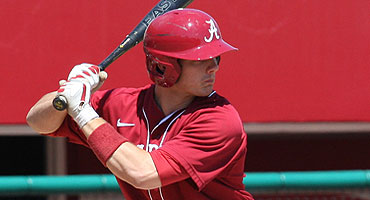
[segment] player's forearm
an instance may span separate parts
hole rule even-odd
[[[128,142],[123,142],[114,150],[113,154],[109,157],[105,157],[104,155],[100,155],[99,148],[101,148],[104,150],[108,149],[112,146],[115,146],[115,143],[108,147],[102,147],[107,144],[93,144],[89,143],[91,147],[98,156],[101,161],[104,162],[113,174],[135,187],[142,189],[151,189],[160,187],[161,183],[153,161],[149,153],[137,147],[133,144]],[[97,128],[107,123],[104,119],[100,118],[92,120],[82,127],[82,130],[88,139],[92,134],[101,134],[97,132],[93,133]],[[114,134],[119,134],[113,129],[108,129],[109,133],[102,133],[105,134],[104,138],[109,137],[118,137]],[[112,139],[115,141],[120,140],[119,138],[117,139]],[[93,142],[89,138],[88,141]],[[99,139],[98,142],[103,141]]]
[[[52,101],[55,97],[56,96],[56,92],[52,92],[45,95],[32,107],[28,113],[26,118],[28,125],[36,131],[42,134],[50,133],[58,129],[63,122],[68,112],[64,111],[57,111],[52,105]]]

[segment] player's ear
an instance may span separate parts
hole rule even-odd
[[[160,75],[164,75],[166,68],[166,66],[158,64],[157,64],[155,68],[156,72],[160,74]]]

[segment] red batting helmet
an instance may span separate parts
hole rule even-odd
[[[146,65],[151,79],[157,84],[163,87],[170,87],[176,83],[181,72],[181,67],[178,62],[178,59],[193,60],[203,60],[215,58],[228,51],[237,50],[236,48],[228,44],[222,39],[220,30],[215,20],[209,15],[202,11],[194,9],[177,9],[168,12],[156,18],[149,26],[146,31],[144,38],[144,50],[146,54]]]

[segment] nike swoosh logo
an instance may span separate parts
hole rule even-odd
[[[117,121],[117,127],[131,127],[136,125],[132,123],[125,123],[120,121],[120,117]]]

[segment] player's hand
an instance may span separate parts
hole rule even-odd
[[[85,63],[78,65],[74,66],[69,75],[67,80],[69,81],[73,80],[84,81],[90,85],[90,92],[92,89],[92,93],[96,91],[102,86],[104,82],[107,78],[107,73],[103,71],[102,70],[101,72],[99,67],[95,65]]]
[[[92,94],[100,89],[102,85],[103,85],[105,80],[108,78],[108,74],[104,71],[100,71],[99,74],[99,81],[98,85],[94,88],[92,90],[91,94]]]
[[[58,95],[65,97],[68,103],[67,109],[68,113],[77,123],[81,128],[88,122],[91,120],[99,117],[98,115],[89,103],[90,99],[91,89],[91,85],[87,81],[83,81],[76,79],[72,79],[69,81],[60,81],[60,87],[57,92],[57,96]]]

